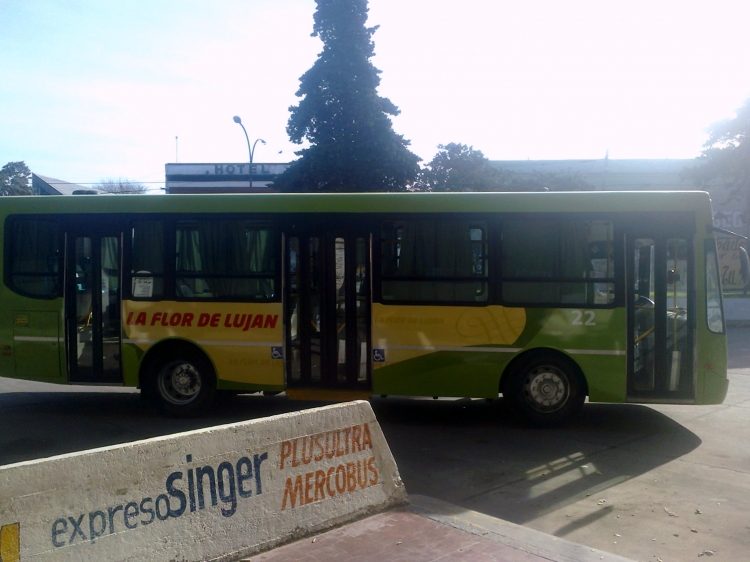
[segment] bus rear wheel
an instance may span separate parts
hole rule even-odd
[[[178,354],[157,363],[154,370],[153,383],[162,409],[168,414],[180,417],[193,417],[207,412],[213,405],[217,395],[215,373],[209,361],[197,353],[185,350]]]
[[[515,367],[505,388],[504,396],[508,399],[512,410],[535,425],[544,426],[556,425],[565,422],[577,414],[583,406],[586,394],[583,377],[577,366],[569,359],[549,354],[535,356]]]

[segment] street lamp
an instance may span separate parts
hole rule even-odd
[[[260,142],[265,145],[267,143],[262,139],[256,139],[251,147],[249,140],[249,137],[245,128],[241,121],[241,118],[238,116],[234,116],[233,121],[241,126],[246,137],[248,147],[249,155],[249,187],[252,192],[252,169],[253,159],[255,148],[258,142]]]

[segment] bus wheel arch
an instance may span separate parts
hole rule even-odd
[[[183,340],[169,340],[158,344],[149,351],[142,365],[140,377],[142,392],[146,392],[147,398],[154,399],[165,413],[179,417],[193,417],[207,412],[214,404],[218,395],[216,372],[210,359],[199,347]]]
[[[581,369],[575,361],[560,351],[547,348],[541,348],[528,351],[514,358],[504,371],[500,384],[500,390],[511,411],[535,425],[546,426],[556,425],[567,421],[579,412],[588,393],[588,385]]]

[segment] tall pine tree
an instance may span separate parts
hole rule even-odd
[[[419,172],[419,158],[408,149],[409,142],[393,131],[390,115],[399,115],[399,110],[389,99],[379,96],[377,90],[380,83],[379,71],[369,61],[375,52],[371,37],[378,27],[365,27],[368,9],[366,0],[317,0],[313,35],[320,38],[325,46],[314,64],[300,79],[300,87],[296,95],[302,98],[299,105],[290,107],[291,115],[286,129],[292,142],[299,144],[305,139],[310,143],[309,147],[295,153],[301,157],[273,182],[277,190],[290,192],[358,192],[403,191]]]

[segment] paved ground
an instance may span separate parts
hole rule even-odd
[[[315,539],[307,539],[252,560],[329,560],[334,554],[345,553],[341,559],[372,560],[618,560],[618,555],[644,561],[679,561],[712,556],[712,560],[750,560],[750,447],[746,435],[750,424],[750,327],[730,329],[730,390],[724,405],[712,406],[587,405],[582,416],[567,427],[551,430],[525,429],[506,418],[501,405],[489,405],[481,401],[424,401],[416,406],[413,400],[372,401],[409,493],[445,500],[451,516],[432,518],[423,511],[392,513],[329,532]],[[484,532],[493,525],[502,527],[502,532]],[[507,529],[522,529],[526,534],[511,534]],[[475,526],[478,516],[485,524]]]
[[[249,558],[242,558],[243,562],[287,562],[294,561],[313,562],[337,560],[363,562],[432,562],[455,561],[478,562],[628,562],[625,558],[573,543],[481,514],[469,511],[422,496],[411,496],[411,506],[380,514],[344,526]]]
[[[491,414],[473,402],[451,409],[434,406],[432,423],[426,424],[424,411],[412,427],[403,418],[395,425],[392,405],[389,418],[377,411],[408,492],[425,495],[594,548],[643,561],[688,560],[710,552],[719,560],[747,560],[750,547],[750,448],[747,437],[750,420],[750,369],[732,369],[730,392],[724,405],[699,407],[683,406],[587,405],[582,416],[571,425],[550,431],[518,427],[508,421],[491,423]]]
[[[440,499],[455,506],[464,514],[475,512],[594,549],[642,561],[683,561],[714,553],[712,560],[748,560],[750,549],[750,446],[747,435],[750,424],[750,327],[730,329],[730,392],[724,405],[695,407],[587,404],[581,417],[566,427],[550,430],[525,428],[508,417],[500,401],[493,404],[475,400],[450,401],[374,399],[373,406],[396,459],[408,493]],[[212,416],[198,420],[174,420],[143,409],[136,393],[129,389],[66,387],[0,379],[0,465],[124,442],[320,405],[245,395]]]

